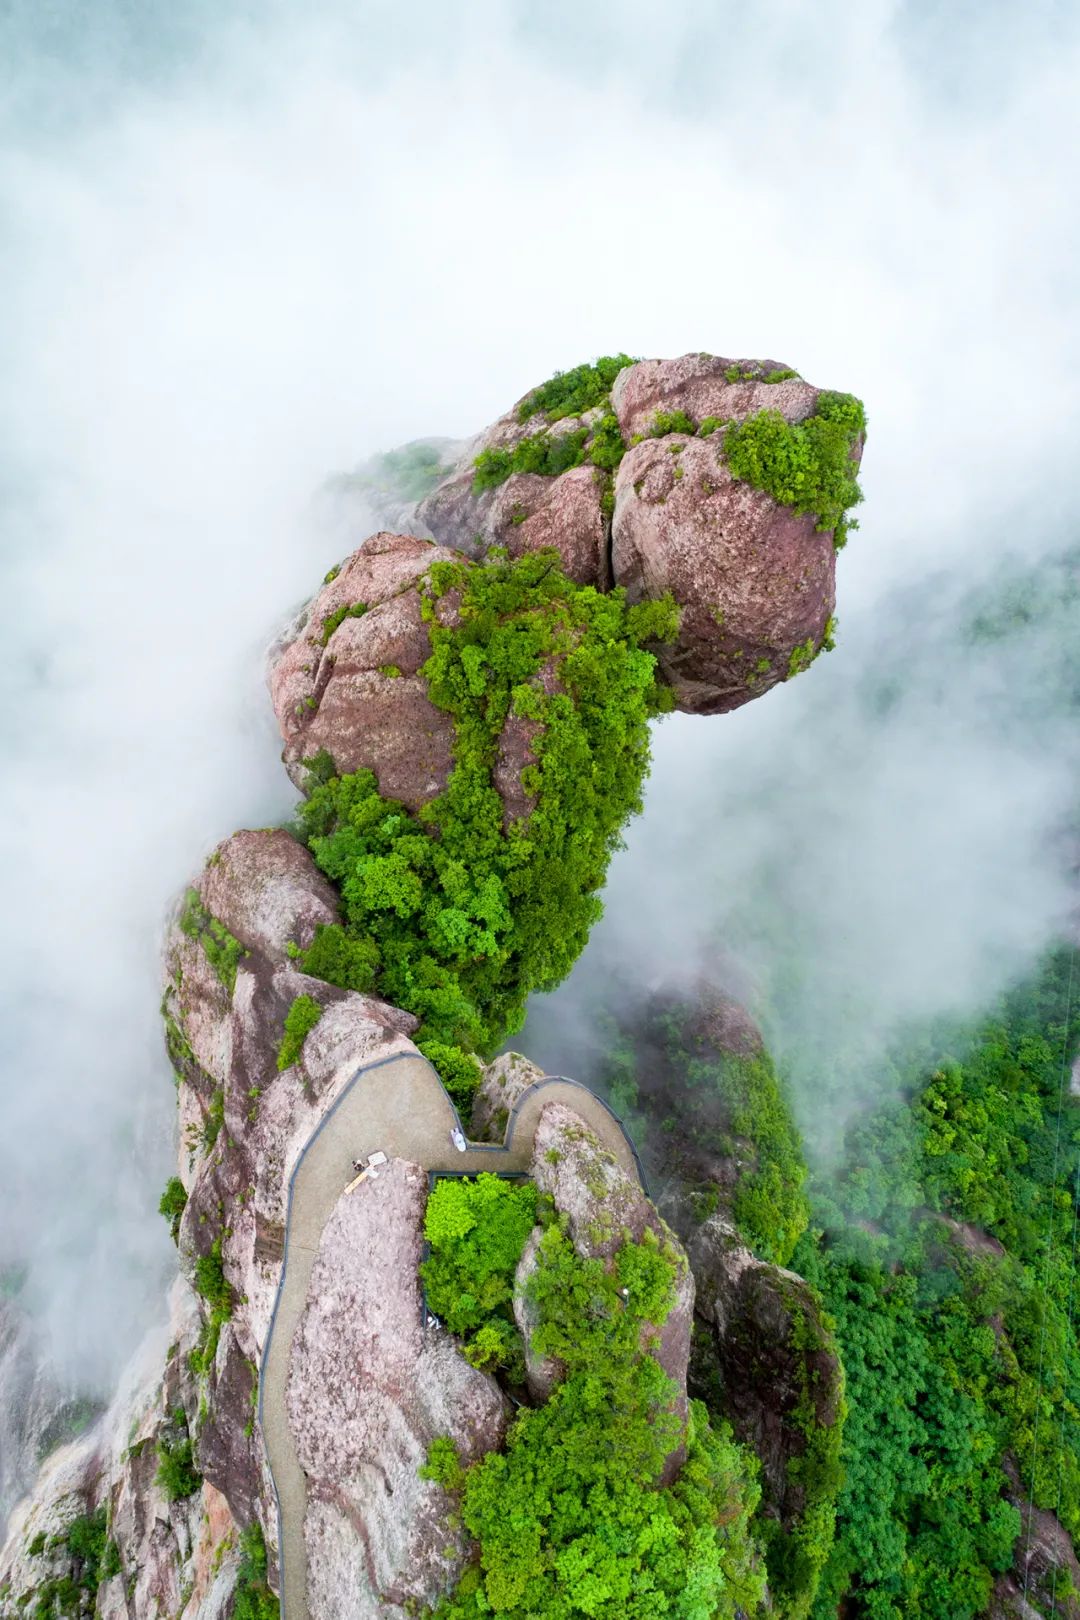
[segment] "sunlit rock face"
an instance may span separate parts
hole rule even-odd
[[[382,533],[367,539],[314,598],[271,658],[270,693],[284,741],[284,761],[292,779],[302,788],[309,778],[302,762],[326,750],[341,775],[367,768],[375,773],[381,794],[417,809],[444,789],[451,765],[453,730],[450,717],[430,702],[420,669],[430,655],[428,632],[422,618],[419,583],[434,562],[453,558],[453,552],[412,536]]]

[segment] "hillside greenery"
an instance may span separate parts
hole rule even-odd
[[[851,1127],[840,1177],[814,1190],[815,1232],[801,1241],[794,1263],[820,1290],[835,1321],[847,1374],[850,1414],[845,1435],[837,1541],[814,1612],[815,1620],[834,1620],[841,1597],[852,1620],[972,1620],[985,1613],[994,1582],[1024,1546],[1028,1519],[1013,1503],[1027,1499],[1056,1514],[1075,1542],[1080,1534],[1080,1352],[1076,1330],[1076,1220],[1080,1150],[1080,1100],[1068,1094],[1068,1069],[1080,1035],[1071,950],[1059,950],[978,1027],[939,1030],[908,1060],[901,1095]],[[1063,1571],[1028,1598],[1042,1613],[1061,1612],[1070,1584]]]
[[[665,1457],[680,1440],[681,1425],[672,1404],[676,1390],[647,1346],[671,1309],[678,1259],[649,1232],[639,1244],[627,1239],[610,1264],[579,1256],[561,1220],[540,1208],[544,1229],[528,1291],[536,1322],[531,1347],[560,1363],[566,1373],[542,1407],[520,1407],[503,1448],[464,1468],[448,1438],[433,1443],[425,1472],[458,1497],[460,1517],[478,1547],[456,1590],[433,1611],[438,1620],[468,1620],[497,1611],[512,1620],[566,1620],[579,1613],[601,1620],[725,1620],[758,1608],[765,1584],[748,1525],[757,1494],[747,1459],[725,1430],[712,1429],[704,1405],[693,1403],[687,1436],[688,1458],[672,1486],[658,1486]],[[436,1185],[429,1225],[433,1264],[450,1263],[468,1297],[478,1302],[490,1282],[489,1255],[500,1252],[502,1279],[511,1277],[527,1235],[525,1188],[497,1195],[444,1181]],[[480,1211],[496,1226],[468,1252],[461,1245],[477,1227],[460,1228]],[[500,1289],[492,1295],[496,1322],[506,1305]]]
[[[371,771],[340,777],[320,761],[296,829],[341,895],[342,923],[320,928],[309,948],[296,954],[303,970],[349,988],[377,992],[422,1019],[419,1040],[463,1095],[476,1073],[446,1053],[489,1052],[522,1022],[528,994],[557,985],[576,959],[602,909],[599,893],[626,819],[638,810],[649,761],[648,720],[671,706],[648,645],[675,636],[679,615],[670,600],[629,605],[620,590],[606,594],[566,579],[553,552],[536,552],[513,562],[498,554],[481,565],[438,563],[430,570],[424,602],[432,653],[422,670],[432,702],[454,717],[454,762],[446,790],[417,815],[381,797]],[[502,729],[511,716],[536,727],[521,784],[533,802],[530,813],[509,823],[492,778]],[[438,602],[450,592],[461,593],[457,624],[446,627],[435,614]]]

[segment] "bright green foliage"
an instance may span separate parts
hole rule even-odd
[[[231,996],[234,990],[238,964],[245,951],[241,945],[205,907],[196,889],[188,889],[179,920],[180,929],[190,938],[197,939],[216,974]]]
[[[213,1307],[232,1307],[232,1289],[224,1274],[222,1259],[222,1239],[220,1234],[214,1241],[209,1252],[197,1258],[195,1267],[194,1286],[200,1294]]]
[[[180,1223],[187,1200],[187,1193],[179,1177],[173,1176],[167,1184],[159,1203],[159,1213],[169,1221],[171,1234],[174,1242],[178,1240]]]
[[[232,1620],[279,1620],[280,1605],[267,1583],[267,1556],[264,1537],[260,1526],[256,1523],[242,1532],[240,1539],[240,1559]]]
[[[698,427],[697,432],[698,436],[703,438],[711,436],[717,429],[724,425],[723,419],[713,416],[707,416],[702,421]]]
[[[466,1340],[465,1351],[474,1364],[489,1368],[521,1365],[521,1349],[511,1310],[514,1274],[527,1239],[537,1221],[538,1195],[532,1182],[515,1183],[488,1173],[474,1178],[447,1178],[438,1180],[428,1202],[424,1232],[432,1250],[421,1268],[428,1306],[456,1334]]]
[[[327,646],[331,637],[347,617],[362,617],[368,610],[368,604],[361,602],[350,605],[344,603],[324,618],[322,626],[321,643],[323,647]]]
[[[1036,1505],[1056,1512],[1074,1541],[1080,1536],[1080,1346],[1077,1342],[1072,1227],[1080,1165],[1080,1103],[1061,1094],[1080,1030],[1075,1002],[1067,1022],[1070,963],[1065,951],[1053,954],[1032,981],[1004,999],[996,1016],[978,1030],[939,1031],[906,1066],[907,1095],[862,1121],[849,1134],[842,1176],[816,1199],[825,1240],[817,1247],[804,1240],[795,1263],[820,1288],[836,1321],[847,1374],[850,1408],[843,1458],[848,1480],[839,1500],[839,1536],[814,1617],[830,1620],[849,1583],[848,1609],[854,1620],[973,1620],[985,1612],[992,1583],[1011,1563],[1022,1517],[1004,1499],[1003,1458],[1014,1457],[1024,1492],[1032,1488]],[[1047,1612],[1061,1604],[1062,1587],[1028,1594]],[[947,1229],[932,1215],[933,1209],[970,1227]],[[937,1052],[936,1065],[926,1074],[926,1051]],[[995,1237],[1005,1252],[996,1252],[979,1232]]]
[[[615,378],[624,367],[634,363],[630,357],[623,355],[599,359],[594,365],[584,365],[554,378],[526,398],[519,408],[519,420],[523,422],[542,410],[551,424],[568,417],[575,417],[602,404],[608,407],[593,427],[585,426],[566,433],[552,433],[546,428],[530,435],[511,450],[503,448],[486,449],[476,458],[473,490],[478,492],[499,486],[514,473],[532,473],[553,477],[586,462],[609,474],[616,470],[626,449],[615,414],[610,410],[609,393]],[[602,503],[608,516],[614,497],[607,488]]]
[[[617,418],[612,412],[608,412],[598,421],[593,429],[588,449],[588,459],[595,467],[611,473],[617,470],[626,449]]]
[[[480,566],[440,562],[431,569],[427,606],[432,654],[423,669],[431,700],[455,719],[455,763],[445,792],[417,816],[379,795],[373,773],[364,771],[317,786],[299,812],[300,829],[318,865],[341,889],[346,937],[366,942],[366,961],[378,961],[378,993],[422,1018],[421,1038],[483,1052],[520,1024],[529,992],[557,984],[578,956],[601,909],[598,893],[625,820],[640,807],[640,790],[648,764],[648,719],[671,705],[644,643],[674,637],[679,615],[670,600],[628,606],[621,590],[605,594],[567,581],[553,552],[535,552],[512,562],[497,556]],[[532,747],[538,762],[522,773],[523,786],[536,797],[533,814],[506,827],[502,800],[491,781],[501,730],[511,714],[541,723]],[[436,621],[433,602],[451,590],[461,591],[460,625],[451,629]],[[315,953],[340,951],[342,935],[327,930],[301,959],[306,972],[316,971]],[[546,667],[557,675],[559,690],[549,694],[537,678]]]
[[[528,396],[519,407],[519,421],[524,422],[537,411],[543,411],[551,423],[568,416],[577,416],[605,401],[620,370],[635,363],[633,357],[620,354],[600,358],[593,363],[582,364],[565,373],[558,373]]]
[[[183,1408],[179,1407],[172,1413],[170,1434],[159,1442],[157,1449],[159,1466],[155,1481],[171,1501],[191,1497],[200,1487],[203,1478],[195,1468],[192,1442]]]
[[[789,379],[798,377],[799,374],[792,368],[777,368],[766,374],[762,380],[767,384],[776,384]]]
[[[57,1616],[72,1620],[95,1611],[97,1594],[101,1583],[120,1573],[121,1567],[117,1546],[108,1536],[107,1508],[103,1505],[94,1512],[81,1516],[72,1521],[62,1535],[49,1538],[37,1537],[28,1550],[32,1557],[63,1550],[71,1560],[70,1572],[64,1576],[50,1578],[37,1587],[30,1596],[33,1605],[24,1611],[31,1620],[54,1620]]]
[[[808,670],[816,655],[816,650],[812,638],[807,638],[805,642],[793,649],[789,659],[787,675],[790,679]]]
[[[281,1072],[293,1066],[299,1059],[306,1037],[318,1024],[323,1014],[323,1007],[310,995],[302,994],[294,999],[285,1018],[283,1037],[277,1056],[277,1070]]]
[[[852,525],[844,514],[862,499],[851,451],[867,429],[862,403],[847,393],[821,393],[813,415],[800,424],[789,424],[777,410],[763,410],[726,430],[721,452],[733,475],[770,494],[776,501],[816,517],[818,530],[832,530],[838,550]]]
[[[649,432],[649,437],[661,437],[674,433],[682,433],[692,437],[699,431],[693,420],[681,409],[664,412],[659,411],[655,413]]]
[[[482,1067],[475,1056],[459,1047],[433,1040],[419,1042],[419,1049],[437,1071],[442,1082],[459,1110],[469,1110],[482,1073]]]
[[[339,924],[319,924],[310,947],[297,955],[301,971],[311,976],[321,978],[342,988],[367,993],[375,985],[380,959],[379,948],[373,940],[348,934]]]
[[[655,1483],[681,1428],[671,1405],[675,1387],[640,1343],[647,1323],[660,1323],[671,1307],[676,1262],[655,1242],[625,1245],[610,1270],[599,1260],[582,1260],[561,1228],[553,1223],[542,1238],[531,1290],[540,1318],[533,1346],[562,1359],[567,1374],[542,1408],[520,1410],[501,1453],[491,1453],[464,1471],[445,1441],[429,1458],[430,1474],[461,1494],[461,1517],[479,1548],[479,1560],[435,1611],[438,1620],[469,1620],[496,1611],[511,1620],[568,1620],[581,1613],[597,1620],[732,1620],[737,1613],[756,1611],[764,1590],[747,1524],[756,1494],[745,1473],[742,1456],[727,1434],[711,1430],[704,1407],[694,1402],[689,1425],[687,1461],[673,1486],[660,1490]]]
[[[557,434],[544,431],[525,438],[512,450],[494,448],[482,451],[475,461],[474,491],[478,492],[498,486],[514,473],[530,473],[555,478],[565,471],[582,464],[586,458],[585,447],[591,431],[586,427],[570,432]]]

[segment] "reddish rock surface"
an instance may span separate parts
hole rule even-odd
[[[272,656],[269,687],[285,745],[283,757],[292,780],[304,788],[308,775],[301,762],[326,749],[341,775],[365,768],[374,771],[382,794],[417,809],[443,790],[451,765],[452,725],[449,717],[430,702],[420,669],[431,653],[417,585],[435,560],[451,560],[454,554],[424,539],[383,533],[370,538],[344,563],[339,574],[321,590]],[[335,615],[364,605],[362,616],[347,615],[333,628]]]
[[[441,544],[455,548],[473,559],[480,559],[493,546],[505,547],[512,557],[551,546],[559,551],[565,573],[579,583],[607,585],[607,523],[600,506],[605,480],[591,464],[573,468],[555,478],[517,472],[494,489],[474,491],[474,460],[483,450],[498,448],[513,449],[522,439],[542,431],[557,436],[580,429],[599,418],[599,410],[550,424],[539,414],[520,424],[515,406],[469,445],[453,473],[420,503],[416,516]]]
[[[290,1422],[308,1483],[307,1541],[310,1609],[314,1617],[349,1616],[362,1620],[398,1613],[408,1604],[430,1605],[459,1576],[468,1552],[466,1537],[448,1524],[452,1504],[443,1488],[419,1475],[433,1438],[449,1434],[465,1464],[501,1444],[510,1408],[492,1379],[468,1365],[445,1333],[423,1331],[418,1267],[422,1254],[427,1175],[418,1166],[393,1159],[378,1179],[342,1196],[322,1234],[304,1312],[293,1344],[287,1394]]]
[[[644,360],[620,372],[611,391],[611,402],[627,445],[637,435],[648,436],[657,413],[681,410],[697,424],[709,417],[725,420],[741,420],[763,409],[776,409],[792,424],[811,416],[820,390],[795,377],[768,384],[763,378],[789,368],[778,361],[735,359],[692,352],[674,359]],[[726,374],[735,367],[745,375],[732,383]]]
[[[733,478],[722,459],[718,434],[702,439],[677,434],[642,442],[626,454],[617,473],[612,542],[612,573],[632,601],[672,594],[683,610],[677,644],[659,650],[659,663],[681,710],[715,714],[739,707],[788,677],[791,654],[810,639],[815,650],[822,641],[835,604],[835,556],[831,533],[816,531],[814,517],[777,503],[769,495]]]

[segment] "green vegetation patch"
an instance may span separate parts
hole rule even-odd
[[[267,1584],[267,1554],[263,1532],[257,1523],[242,1532],[240,1539],[240,1558],[232,1620],[279,1620],[280,1610],[279,1601]]]
[[[30,1556],[64,1552],[70,1561],[70,1571],[65,1575],[51,1578],[36,1587],[29,1597],[31,1605],[22,1611],[32,1620],[56,1620],[56,1616],[73,1619],[95,1611],[97,1594],[101,1584],[122,1571],[117,1545],[108,1536],[107,1508],[103,1505],[93,1512],[74,1519],[62,1534],[48,1538],[38,1536],[27,1549]]]
[[[215,1359],[222,1327],[232,1315],[234,1300],[233,1291],[224,1274],[222,1256],[223,1238],[220,1233],[214,1240],[208,1253],[196,1259],[194,1282],[195,1289],[211,1307],[209,1315],[204,1323],[199,1343],[189,1356],[189,1364],[196,1375],[201,1376],[208,1373]]]
[[[801,423],[789,425],[778,411],[766,409],[726,429],[721,452],[732,474],[799,512],[815,515],[818,530],[833,530],[835,548],[841,549],[854,522],[845,513],[863,499],[852,457],[853,448],[867,430],[863,404],[850,394],[824,392],[818,396],[814,414]]]
[[[519,421],[524,422],[537,411],[543,411],[550,423],[569,416],[578,416],[606,401],[619,371],[636,363],[636,358],[623,354],[613,356],[604,356],[594,362],[582,364],[566,372],[559,372],[525,398],[519,407]]]
[[[477,1543],[477,1561],[467,1569],[455,1592],[435,1608],[436,1620],[471,1620],[496,1611],[511,1620],[564,1620],[579,1613],[601,1620],[727,1620],[758,1608],[764,1588],[748,1526],[756,1495],[742,1454],[725,1431],[713,1431],[701,1403],[691,1405],[687,1460],[673,1486],[656,1486],[665,1458],[680,1439],[680,1424],[672,1405],[675,1389],[641,1338],[664,1321],[673,1303],[676,1262],[650,1233],[642,1243],[627,1242],[610,1265],[580,1257],[560,1224],[551,1223],[543,1235],[529,1292],[539,1318],[532,1347],[561,1361],[566,1375],[542,1408],[519,1410],[502,1453],[491,1453],[464,1470],[446,1438],[432,1447],[426,1472],[459,1496],[461,1519]]]
[[[283,1036],[278,1052],[276,1062],[277,1070],[281,1072],[291,1067],[298,1061],[307,1035],[316,1027],[323,1015],[324,1008],[308,994],[301,994],[294,999],[285,1018]]]
[[[202,1477],[195,1466],[192,1441],[183,1407],[177,1407],[171,1415],[169,1430],[158,1443],[157,1451],[159,1466],[154,1483],[164,1491],[169,1500],[185,1499],[195,1494],[201,1486]]]
[[[460,1048],[437,1040],[425,1040],[418,1043],[418,1048],[436,1070],[442,1083],[460,1111],[467,1112],[471,1107],[472,1101],[482,1076],[482,1067],[475,1055]]]
[[[556,985],[577,958],[601,909],[598,894],[626,819],[638,810],[649,759],[648,720],[672,706],[647,644],[675,637],[679,614],[671,600],[629,606],[622,591],[605,594],[567,580],[554,552],[537,552],[513,561],[496,554],[481,565],[435,563],[424,604],[433,653],[423,668],[431,700],[455,720],[454,765],[445,792],[417,815],[380,796],[374,775],[366,770],[317,785],[299,812],[298,830],[322,871],[340,888],[344,924],[322,930],[300,959],[305,970],[357,989],[372,989],[421,1018],[420,1038],[471,1051],[490,1051],[523,1020],[527,995]],[[522,787],[536,799],[531,816],[508,824],[492,776],[503,726],[511,715],[539,724],[532,746],[537,763],[522,771]],[[437,622],[434,605],[451,590],[460,593],[460,622],[454,629]]]
[[[168,1182],[159,1202],[159,1213],[169,1221],[171,1235],[174,1243],[178,1241],[180,1224],[187,1201],[187,1193],[182,1182],[178,1176],[173,1176]]]
[[[512,1310],[514,1273],[538,1213],[538,1191],[532,1182],[513,1182],[485,1172],[474,1179],[438,1179],[429,1199],[425,1219],[425,1236],[430,1245],[430,1255],[421,1268],[428,1306],[464,1343],[464,1353],[472,1364],[490,1371],[506,1369],[514,1382],[525,1375],[522,1349]]]
[[[205,907],[197,891],[192,888],[187,891],[179,921],[180,928],[186,936],[198,941],[217,976],[231,997],[234,991],[239,961],[246,953],[244,948]]]
[[[331,637],[347,617],[361,617],[368,612],[368,604],[361,602],[353,604],[343,604],[331,613],[325,616],[322,623],[321,638],[321,646],[326,647]]]
[[[835,1321],[846,1370],[850,1408],[842,1456],[847,1479],[838,1503],[838,1538],[814,1613],[815,1620],[832,1620],[840,1600],[855,1620],[976,1620],[986,1612],[994,1582],[1012,1564],[1024,1517],[1006,1500],[1008,1459],[1037,1506],[1056,1513],[1075,1544],[1080,1535],[1080,1346],[1077,1331],[1073,1220],[1080,1189],[1080,1102],[1068,1095],[1068,1067],[1080,1035],[1069,950],[1053,952],[1032,979],[1007,996],[981,1026],[931,1031],[899,1068],[903,1092],[850,1129],[837,1179],[815,1189],[816,1242],[804,1237],[794,1263],[819,1288]],[[1054,1579],[1029,1597],[1043,1613],[1062,1611],[1066,1587]]]

